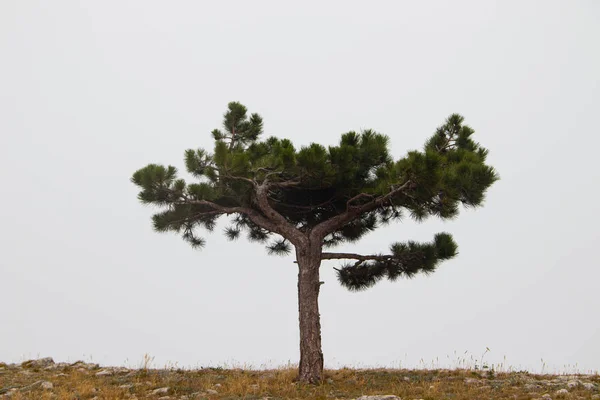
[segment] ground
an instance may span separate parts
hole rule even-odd
[[[96,364],[82,362],[70,363],[56,363],[51,359],[40,359],[17,364],[0,363],[0,399],[83,399],[87,400],[116,399],[179,399],[356,399],[362,396],[393,395],[388,399],[449,399],[453,400],[496,399],[526,400],[535,399],[600,399],[600,375],[535,375],[525,372],[508,372],[480,371],[468,369],[436,370],[342,369],[325,371],[325,381],[320,385],[306,385],[295,382],[296,369],[258,370],[207,368],[188,370],[172,368],[168,369],[130,369],[119,367],[101,367]],[[363,399],[375,399],[378,397],[363,397]]]

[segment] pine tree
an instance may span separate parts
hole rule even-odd
[[[348,242],[354,242],[379,227],[398,221],[406,214],[419,221],[431,216],[447,219],[457,217],[460,205],[473,208],[482,205],[486,190],[499,178],[493,168],[485,164],[488,151],[472,139],[473,129],[463,123],[463,117],[453,113],[435,132],[420,151],[411,151],[395,162],[389,154],[387,137],[371,130],[344,133],[337,146],[326,147],[315,143],[297,150],[290,140],[273,137],[260,141],[264,122],[258,114],[248,115],[246,107],[237,102],[230,102],[223,119],[223,128],[211,131],[216,145],[212,153],[199,149],[185,151],[185,168],[196,179],[192,184],[179,178],[176,167],[151,164],[133,173],[132,182],[141,188],[138,197],[142,203],[157,205],[162,209],[152,217],[154,229],[160,232],[175,231],[194,247],[203,247],[204,239],[196,234],[201,228],[212,232],[220,216],[229,216],[225,236],[234,241],[245,231],[249,240],[264,243],[269,254],[286,255],[294,249],[298,268],[298,289],[300,336],[299,381],[319,383],[324,375],[318,298],[320,286],[319,268],[323,260],[346,260],[337,270],[338,281],[349,290],[365,290],[383,279],[410,278],[420,273],[431,274],[441,261],[454,258],[458,247],[449,233],[437,233],[430,243],[403,242],[391,244],[388,253],[369,255],[323,251]]]

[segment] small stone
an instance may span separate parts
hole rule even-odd
[[[574,388],[576,387],[581,383],[577,380],[572,380],[568,381],[567,384],[566,384],[568,388]]]
[[[333,379],[329,378],[325,381],[329,384],[333,384],[334,383]]]
[[[354,400],[401,400],[401,398],[397,396],[393,395],[372,395],[368,396],[366,395],[360,397]]]
[[[98,376],[109,376],[114,375],[114,371],[109,369],[102,369],[102,370],[96,373],[95,375]],[[85,369],[84,370],[85,372]]]
[[[592,399],[595,400],[596,400],[600,399],[600,394],[594,394],[596,395],[592,395]]]
[[[222,384],[218,383],[213,386],[216,388],[221,388],[222,386]]]
[[[134,385],[132,384],[122,384],[124,385],[120,385],[119,388],[124,389],[129,389],[134,387]]]
[[[159,388],[152,391],[151,394],[155,395],[164,394],[168,394],[170,388],[168,387],[162,387],[164,388]]]
[[[409,382],[411,380],[410,377],[406,376],[402,378],[404,379],[402,380]]]
[[[213,389],[208,389],[204,392],[207,394],[214,395],[218,394],[218,391],[217,391]]]
[[[76,362],[69,365],[70,367],[75,368],[80,368],[88,370],[98,369],[99,368],[99,364],[93,363],[86,363],[83,361],[76,361]]]
[[[160,400],[168,400],[172,398],[169,396],[164,396],[157,399]]]
[[[582,383],[582,386],[587,390],[594,390],[596,388],[595,384],[590,382],[585,382],[587,383]]]
[[[570,392],[566,389],[561,389],[557,391],[554,393],[557,395],[568,395],[569,393]]]
[[[40,388],[46,389],[50,389],[54,388],[52,383],[47,381],[40,380],[28,385],[20,388],[19,390],[22,392],[26,392],[42,387]]]
[[[54,386],[53,386],[52,382],[47,381],[43,381],[40,386],[44,389],[49,390],[49,389],[53,389]]]
[[[543,395],[542,394],[542,399],[545,399],[552,400],[551,396],[549,396],[551,395],[547,393]]]

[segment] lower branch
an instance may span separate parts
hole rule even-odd
[[[376,261],[387,261],[395,257],[392,255],[363,255],[352,253],[334,253],[324,252],[321,256],[321,260],[327,260],[348,259],[352,259],[360,261],[367,261],[371,260]]]
[[[457,253],[457,246],[450,235],[446,233],[438,233],[431,243],[417,243],[413,242],[401,243],[395,243],[390,247],[391,254],[385,255],[364,255],[353,253],[321,253],[321,260],[355,260],[355,262],[343,265],[340,269],[336,269],[340,283],[351,290],[362,290],[370,287],[383,278],[387,278],[393,281],[401,277],[409,278],[418,273],[428,274],[433,272],[441,261],[453,258]]]
[[[228,215],[237,213],[245,215],[254,223],[260,227],[267,230],[278,234],[284,237],[288,238],[287,231],[281,225],[262,215],[254,209],[246,207],[230,207],[222,206],[210,201],[204,200],[185,200],[181,201],[173,202],[173,204],[181,204],[202,205],[213,209],[204,213],[198,213],[198,215],[207,215],[224,214]],[[290,241],[295,244],[296,243],[293,237]]]

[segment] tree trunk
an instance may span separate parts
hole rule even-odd
[[[299,318],[300,332],[300,354],[299,381],[313,384],[320,383],[323,377],[323,355],[321,347],[321,331],[318,298],[320,289],[319,270],[321,262],[321,246],[310,246],[306,248],[297,248],[296,252],[299,270],[298,279]]]

